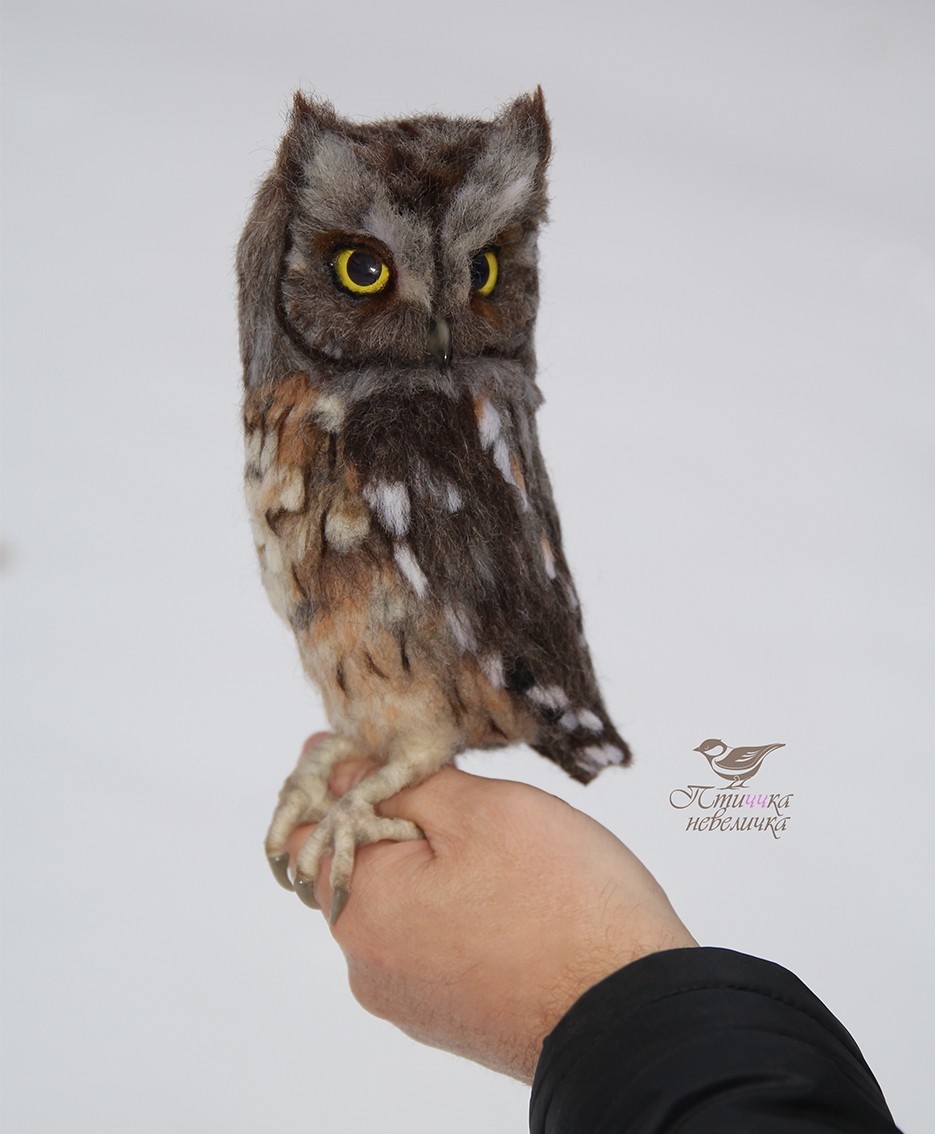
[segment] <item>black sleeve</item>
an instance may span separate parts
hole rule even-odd
[[[690,948],[651,954],[621,969],[584,993],[545,1041],[532,1088],[530,1123],[531,1134],[734,1134],[775,1134],[779,1132],[873,1134],[897,1131],[879,1087],[850,1034],[801,981],[779,965],[724,949]]]

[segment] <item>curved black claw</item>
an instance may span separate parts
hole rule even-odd
[[[289,853],[272,856],[268,856],[268,862],[277,881],[283,888],[292,891],[293,885],[288,875],[289,861]]]
[[[310,908],[316,910],[320,910],[320,906],[315,897],[314,890],[314,883],[312,879],[302,878],[297,878],[294,887],[296,893],[302,902]]]
[[[332,901],[329,919],[329,925],[333,927],[343,911],[349,898],[349,891],[342,889],[336,889],[333,893]]]

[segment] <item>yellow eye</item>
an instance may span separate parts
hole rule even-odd
[[[339,250],[332,263],[336,278],[339,284],[348,291],[357,295],[371,295],[384,291],[390,280],[390,271],[387,265],[371,252],[363,248],[347,247]]]
[[[482,296],[487,296],[491,294],[497,282],[498,276],[498,260],[496,250],[488,249],[473,256],[470,272],[472,289]]]

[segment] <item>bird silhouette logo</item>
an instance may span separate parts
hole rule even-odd
[[[729,781],[730,788],[746,786],[747,781],[758,772],[766,756],[774,750],[786,746],[782,743],[730,748],[724,741],[718,739],[707,739],[693,750],[705,757],[714,772],[722,778]]]

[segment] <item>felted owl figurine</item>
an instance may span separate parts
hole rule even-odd
[[[431,116],[361,125],[339,118],[329,104],[298,95],[274,167],[260,187],[238,249],[239,308],[245,388],[246,492],[263,581],[276,610],[293,627],[305,672],[319,686],[334,736],[305,753],[284,786],[265,844],[275,874],[288,888],[286,838],[298,823],[320,821],[297,861],[295,889],[309,905],[320,857],[334,849],[332,923],[347,902],[356,846],[422,836],[415,824],[376,816],[375,804],[429,776],[463,749],[526,742],[583,783],[630,756],[607,716],[595,679],[534,420],[542,397],[536,385],[533,334],[538,302],[537,231],[545,216],[550,133],[541,90],[516,99],[492,122]],[[352,755],[373,757],[382,767],[336,802],[326,787],[334,764]]]

